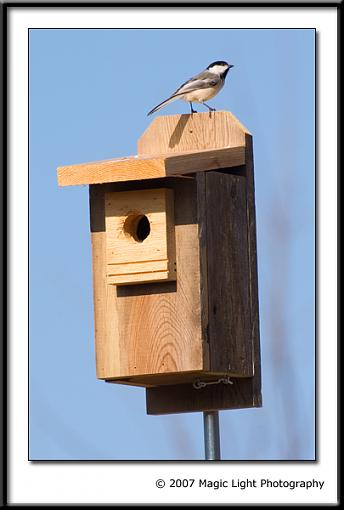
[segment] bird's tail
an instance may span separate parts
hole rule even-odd
[[[172,102],[177,99],[179,95],[174,95],[172,96],[166,100],[159,104],[150,111],[147,115],[148,116],[159,110],[168,104]]]

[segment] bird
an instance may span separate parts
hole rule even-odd
[[[148,112],[147,116],[151,115],[177,99],[181,99],[190,103],[191,114],[198,112],[193,107],[193,102],[204,104],[210,112],[216,110],[204,102],[214,97],[223,87],[228,71],[235,66],[223,61],[215,61],[208,66],[205,70],[190,79],[184,83],[167,99],[160,103]]]

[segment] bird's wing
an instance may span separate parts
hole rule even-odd
[[[207,88],[215,86],[219,83],[220,79],[218,75],[214,73],[210,73],[208,70],[203,72],[184,83],[176,90],[172,96],[179,95],[190,92],[194,90]]]
[[[159,110],[171,102],[177,99],[181,96],[185,94],[199,89],[203,89],[216,86],[221,79],[217,74],[208,71],[204,71],[196,76],[192,78],[183,84],[167,99],[152,109],[147,115],[150,115],[155,112]]]

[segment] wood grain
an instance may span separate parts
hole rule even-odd
[[[157,178],[165,176],[165,171],[164,160],[159,158],[142,158],[138,159],[133,156],[129,157],[98,161],[58,167],[57,172],[58,186],[67,186],[91,184],[96,184],[147,179]]]
[[[112,379],[107,379],[106,382],[114,384],[128,384],[137,386],[150,387],[177,385],[182,388],[181,380],[185,383],[193,384],[196,380],[205,381],[213,381],[219,378],[228,376],[229,374],[209,372],[202,370],[196,370],[192,371],[188,371],[168,373],[139,376],[133,376],[124,378]]]
[[[249,280],[250,301],[251,321],[251,332],[254,368],[254,376],[252,380],[252,396],[257,406],[262,406],[261,383],[261,370],[260,347],[259,309],[258,286],[258,269],[257,252],[256,229],[255,195],[254,180],[253,140],[251,135],[247,133],[245,136],[246,155],[247,159],[246,170],[247,200],[248,241]]]
[[[119,286],[124,285],[135,285],[139,283],[151,283],[163,281],[167,281],[176,280],[176,275],[167,270],[150,270],[146,272],[141,271],[136,273],[117,274],[113,275],[108,275],[107,280],[108,285],[115,285]],[[167,260],[166,265],[167,267]]]
[[[107,272],[108,277],[113,276],[119,275],[138,274],[143,272],[143,265],[147,272],[154,272],[167,271],[168,267],[168,262],[167,258],[162,260],[144,261],[139,261],[132,263],[117,263],[119,264],[108,263]]]
[[[175,292],[164,292],[166,284],[161,283],[154,294],[147,294],[133,295],[131,289],[125,295],[126,287],[121,290],[121,296],[118,303],[121,320],[121,337],[120,350],[129,352],[131,356],[121,362],[126,374],[131,375],[191,371],[202,369],[202,340],[199,317],[200,313],[198,250],[198,230],[195,215],[195,198],[195,182],[181,181],[179,185],[175,188],[176,258],[178,278]]]
[[[195,389],[191,383],[157,387],[146,388],[146,404],[147,414],[153,415],[190,412],[213,411],[217,410],[261,407],[261,400],[255,390],[253,378],[232,378],[233,384],[221,384],[212,385],[199,389]]]
[[[147,413],[156,414],[261,406],[258,300],[252,138],[236,118],[227,112],[212,114],[160,117],[151,124],[139,141],[139,157],[107,162],[97,162],[76,168],[68,167],[59,174],[64,183],[77,184],[81,179],[104,183],[90,186],[92,246],[93,258],[97,377],[113,383],[147,386]],[[107,265],[105,217],[105,193],[166,188],[173,190],[175,198],[175,226],[177,281],[146,283],[120,286],[107,284],[118,261]],[[213,385],[197,390],[192,387],[195,378],[211,381],[229,373],[233,378],[233,385]],[[156,259],[158,273],[163,272],[166,256]],[[137,258],[131,270],[134,274],[142,261]]]
[[[165,386],[153,386],[146,389],[147,413],[151,415],[258,407],[262,406],[258,301],[257,263],[252,138],[248,134],[245,174],[241,170],[239,175],[214,172],[196,175],[200,242],[201,302],[201,311],[202,332],[209,345],[209,364],[207,373],[213,374],[229,369],[233,384],[219,384],[207,386],[197,390],[193,387],[192,382]],[[236,370],[246,377],[234,377]],[[200,380],[207,381],[207,377],[200,376]]]
[[[105,216],[108,283],[118,285],[176,279],[176,262],[174,216],[174,197],[172,189],[162,188],[136,191],[110,192],[105,193]],[[149,230],[145,239],[139,240],[137,236],[137,228],[141,217],[146,218],[149,223]]]
[[[209,326],[208,331],[210,347],[210,369],[215,372],[228,372],[234,375],[249,377],[253,375],[250,304],[249,293],[249,284],[247,228],[246,191],[246,177],[217,172],[210,172],[205,175],[205,192],[199,198],[200,202],[205,199],[205,205],[199,204],[205,211],[205,217],[201,218],[200,229],[206,222],[206,240],[201,256],[206,250],[207,268],[206,274],[208,291],[207,300]]]
[[[181,154],[162,154],[157,157],[140,156],[124,158],[65,166],[57,168],[58,186],[67,186],[89,184],[96,184],[113,182],[134,181],[187,174],[219,168],[224,168],[241,165],[245,163],[245,147],[242,145],[229,148],[191,152],[185,152]]]
[[[118,320],[116,295],[114,287],[107,285],[106,264],[106,243],[105,222],[104,199],[104,189],[99,186],[90,186],[90,217],[92,252],[93,280],[94,312],[95,343],[96,361],[96,373],[98,378],[102,378],[105,374],[112,373],[118,373],[120,370],[120,355],[118,342],[113,341],[119,334],[119,325]]]
[[[234,167],[242,165],[245,163],[245,146],[238,146],[230,148],[205,150],[187,154],[180,153],[173,156],[166,156],[164,161],[165,163],[165,170],[166,176],[181,175],[187,175],[191,173],[195,173],[217,169]]]
[[[195,201],[196,190],[194,179],[165,179],[164,184],[175,191],[175,215],[176,259],[178,270],[178,285],[170,286],[175,282],[166,282],[118,287],[105,284],[105,272],[98,265],[102,266],[105,260],[106,244],[96,245],[103,255],[96,257],[95,244],[93,250],[96,275],[102,274],[95,282],[95,300],[97,363],[97,376],[102,379],[123,378],[203,369],[202,352],[202,339],[200,323],[200,297],[198,239],[198,232]],[[92,196],[96,193],[104,198],[104,193],[123,190],[127,184],[95,185]],[[142,182],[137,185],[142,189],[161,186],[161,180],[153,182]],[[95,215],[93,222],[102,213],[91,209],[91,215]],[[111,315],[104,315],[104,310],[112,307]],[[105,232],[105,224],[96,226]],[[116,324],[115,330],[110,324]],[[105,364],[106,356],[110,358]],[[99,323],[102,318],[104,323]]]
[[[169,153],[178,153],[186,151],[203,151],[209,149],[219,149],[244,146],[245,142],[245,134],[249,132],[232,113],[225,111],[216,111],[218,112],[180,115],[162,116],[156,117],[143,134],[138,141],[138,155],[151,155]]]
[[[214,310],[211,303],[212,298],[214,304],[218,303],[218,297],[226,291],[219,275],[209,279],[208,266],[214,265],[228,283],[228,278],[235,278],[229,285],[239,285],[240,281],[246,283],[239,293],[240,303],[245,323],[235,325],[244,336],[244,349],[251,351],[250,362],[242,367],[252,377],[232,377],[233,385],[215,384],[196,390],[191,383],[173,384],[166,386],[153,386],[146,389],[147,413],[151,415],[258,407],[262,406],[259,323],[258,286],[254,186],[254,179],[252,137],[245,132],[246,166],[238,171],[234,170],[232,177],[244,179],[246,194],[241,181],[234,183],[234,198],[238,197],[241,221],[245,224],[242,197],[246,195],[246,226],[240,234],[247,235],[245,262],[246,274],[239,270],[234,275],[225,270],[221,255],[226,256],[222,251],[220,242],[221,238],[220,222],[216,222],[216,214],[207,221],[207,197],[211,198],[214,202],[219,204],[219,209],[224,210],[224,204],[219,203],[218,193],[220,188],[216,181],[215,188],[209,191],[207,187],[215,177],[210,173],[197,175],[198,203],[198,217],[200,233],[201,309],[202,331],[204,336],[209,342],[209,353],[210,370],[215,372],[216,367],[227,366],[222,362],[221,355],[226,359],[230,352],[227,345],[223,345],[225,338],[216,334],[223,332],[225,324],[217,323],[211,315]],[[226,310],[216,307],[216,315],[231,319]],[[237,245],[245,247],[245,239],[240,235]],[[235,201],[232,205],[226,204],[232,215]],[[225,293],[224,304],[232,297]],[[243,318],[233,316],[234,323]],[[239,258],[236,252],[228,257]],[[234,259],[234,270],[239,260]],[[221,182],[221,177],[216,176],[215,180]],[[237,229],[232,228],[232,238]],[[222,345],[224,351],[216,347]],[[224,184],[224,189],[228,189],[228,185]],[[227,241],[230,234],[225,234]],[[245,305],[248,301],[248,311]],[[240,355],[238,360],[240,368]],[[226,196],[226,192],[220,201]]]
[[[197,203],[197,218],[199,233],[199,246],[200,268],[200,287],[201,309],[201,325],[203,340],[203,361],[205,369],[209,369],[210,365],[210,350],[209,327],[209,312],[208,289],[208,257],[207,234],[206,185],[206,177],[204,172],[196,175]]]

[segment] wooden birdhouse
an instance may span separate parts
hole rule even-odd
[[[60,186],[88,184],[90,193],[90,217],[92,242],[96,365],[97,378],[110,382],[147,387],[147,413],[152,414],[261,406],[258,302],[252,137],[245,128],[230,112],[217,112],[157,117],[139,139],[137,156],[59,167],[58,182]]]

